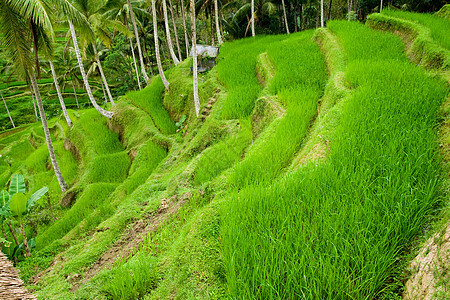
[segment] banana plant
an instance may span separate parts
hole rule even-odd
[[[23,247],[25,248],[26,256],[30,257],[30,249],[24,228],[23,216],[30,212],[40,198],[47,193],[48,189],[46,186],[36,191],[29,199],[25,195],[25,182],[23,176],[19,174],[14,174],[10,184],[9,193],[4,190],[0,192],[0,203],[2,206],[0,209],[0,217],[2,220],[7,218],[14,217],[18,221],[23,239]],[[12,229],[11,223],[9,223],[10,230],[17,245],[20,247],[17,238],[16,238]]]

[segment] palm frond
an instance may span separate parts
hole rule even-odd
[[[33,67],[33,60],[31,50],[31,43],[28,26],[28,22],[14,9],[9,5],[9,1],[5,0],[0,0],[0,38],[4,47],[15,67],[16,74],[25,79],[28,77],[27,74]]]
[[[51,17],[52,11],[49,4],[48,0],[6,0],[6,2],[24,18],[33,20],[33,22],[39,26],[43,27],[49,34],[53,34],[53,27]]]

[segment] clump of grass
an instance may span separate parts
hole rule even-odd
[[[86,173],[86,183],[101,182],[106,182],[111,183],[116,182],[118,183],[123,181],[127,178],[128,172],[130,165],[130,158],[126,151],[111,154],[101,155],[94,158],[92,162],[88,167],[88,171]]]
[[[136,299],[141,298],[155,286],[158,278],[157,266],[156,264],[157,260],[156,258],[141,251],[126,262],[111,269],[106,275],[109,279],[102,288],[103,293],[104,293],[113,299]]]
[[[89,185],[88,185],[72,207],[63,217],[54,223],[46,230],[40,233],[36,236],[37,246],[39,250],[50,244],[54,241],[61,238],[78,224],[92,212],[92,211],[103,203],[117,186],[117,184],[107,183],[94,183]]]
[[[410,20],[425,26],[430,29],[432,39],[436,41],[443,47],[450,50],[450,33],[448,29],[450,26],[450,20],[445,18],[438,17],[431,14],[409,12],[405,11],[395,10],[388,10],[383,10],[383,14],[394,17],[404,19]]]
[[[269,44],[275,41],[281,40],[283,36],[272,36],[268,37],[260,37],[249,39],[244,39],[236,41],[232,43],[227,43],[221,50],[219,60],[217,67],[218,77],[221,83],[225,85],[228,90],[227,97],[221,112],[221,116],[225,119],[244,118],[250,115],[253,109],[256,100],[262,89],[255,75],[257,56],[264,51]]]
[[[253,185],[232,193],[222,207],[222,241],[228,288],[234,298],[271,299],[276,298],[339,299],[344,298],[361,299],[382,297],[397,287],[397,281],[402,265],[398,263],[408,246],[422,230],[429,217],[440,203],[439,192],[441,184],[435,130],[437,111],[446,94],[446,87],[425,74],[421,69],[402,62],[401,53],[378,53],[376,60],[369,58],[364,60],[356,53],[359,24],[339,28],[339,33],[351,61],[347,68],[346,79],[355,90],[342,109],[342,116],[331,144],[329,158],[320,165],[308,164],[294,173],[269,185]],[[369,46],[379,50],[386,40],[376,32],[367,29]],[[399,62],[392,62],[394,57],[399,58]],[[382,50],[389,52],[391,47]]]
[[[164,107],[162,103],[162,97],[164,90],[164,86],[160,77],[159,76],[155,76],[147,87],[141,91],[131,92],[126,95],[127,99],[128,99],[135,105],[148,113],[151,117],[155,124],[162,132],[166,134],[170,134],[175,133],[176,129],[177,129],[173,121]]]
[[[231,136],[206,150],[202,155],[194,171],[194,183],[197,185],[210,181],[226,169],[230,167],[241,159],[244,149],[251,143],[252,137],[251,125],[249,120],[240,120],[241,128],[239,132],[236,136]]]

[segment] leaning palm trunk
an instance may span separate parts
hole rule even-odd
[[[174,31],[175,38],[177,47],[178,55],[179,60],[181,61],[182,59],[180,46],[179,42],[177,29],[175,21],[175,18],[173,10],[172,0],[169,0],[171,14]]]
[[[109,88],[107,81],[102,68],[98,53],[97,49],[95,45],[95,42],[92,43],[92,44],[96,61],[101,75],[102,80],[104,85],[109,99],[112,105],[115,105],[114,101]]]
[[[193,81],[194,97],[194,101],[197,119],[199,116],[200,107],[198,91],[197,68],[197,57],[196,36],[195,15],[195,5],[194,0],[190,0],[191,12],[192,33],[193,55]]]
[[[74,96],[76,101],[77,107],[78,110],[79,108],[79,102],[78,102],[76,90],[74,84],[72,80],[71,83],[73,88],[74,94]]]
[[[8,115],[10,119],[11,123],[13,127],[14,129],[15,127],[15,125],[11,116],[5,100],[3,96],[3,94],[1,94],[2,98],[3,101]]]
[[[98,112],[104,116],[111,119],[114,113],[109,111],[107,111],[102,108],[97,104],[90,88],[90,87],[85,71],[82,61],[81,56],[76,37],[75,29],[74,29],[73,25],[70,20],[68,21],[71,33],[75,51],[80,70],[86,90],[87,93],[91,102]]]
[[[59,168],[58,163],[56,159],[53,147],[49,130],[46,117],[39,91],[34,72],[30,72],[30,79],[36,95],[36,99],[41,119],[45,136],[46,141],[48,148],[50,157],[53,167],[56,176],[60,186],[63,193],[68,189],[68,187],[65,181]]]
[[[186,22],[185,17],[184,5],[183,0],[181,2],[181,8],[183,23],[184,33],[185,39],[186,53],[186,57],[189,57],[189,40],[187,32]]]
[[[169,83],[166,78],[163,71],[161,61],[159,47],[158,37],[157,22],[156,13],[155,0],[152,0],[152,12],[153,20],[154,34],[155,48],[155,52],[157,63],[159,73],[163,83],[167,91],[169,91]]]
[[[254,7],[254,0],[252,0],[251,5],[251,25],[252,35],[254,38],[255,34],[255,23],[254,18],[255,20],[254,15],[255,14]],[[217,0],[214,1],[217,3]],[[217,15],[217,12],[216,13]]]
[[[137,64],[132,42],[132,40],[129,36],[130,45],[133,58],[134,65],[136,74],[137,82],[138,82],[139,90],[143,89],[141,87],[141,86],[138,70]]]
[[[149,78],[145,70],[145,67],[143,59],[138,32],[134,14],[130,0],[127,0],[128,5],[129,7],[129,11],[133,26],[136,39],[136,43],[137,45],[138,51],[141,67],[141,71],[145,81],[147,82],[149,79]]]
[[[39,121],[39,120],[36,107],[35,100],[34,96],[35,94],[34,90],[31,84],[30,83],[28,84],[31,94],[31,96],[33,104],[35,114],[35,118],[36,122]]]
[[[214,0],[215,10],[215,17],[216,29],[218,41],[219,45],[223,44],[222,36],[221,36],[219,23],[219,19],[218,14],[219,14],[218,9],[218,0]],[[253,9],[255,8],[252,5]],[[252,0],[253,3],[254,0]]]
[[[56,73],[52,61],[50,60],[49,62],[51,69],[52,74],[55,86],[62,110],[67,123],[69,127],[72,127],[72,123],[67,111],[62,95],[60,89],[57,79]]]
[[[290,33],[289,30],[287,18],[285,5],[284,0],[282,0],[282,4],[284,16],[285,24],[286,28],[286,32],[289,34]],[[323,2],[323,0],[322,0],[322,4]]]
[[[380,7],[380,14],[382,12],[383,6],[383,0],[381,0]]]
[[[178,58],[177,58],[173,49],[172,41],[170,33],[170,29],[169,26],[167,13],[166,0],[164,0],[162,1],[163,5],[163,11],[164,17],[165,31],[166,33],[168,46],[170,54],[175,65],[175,66],[179,64],[180,62]]]

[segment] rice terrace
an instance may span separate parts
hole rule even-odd
[[[450,299],[450,3],[438,0],[0,0],[0,297],[4,299]]]

